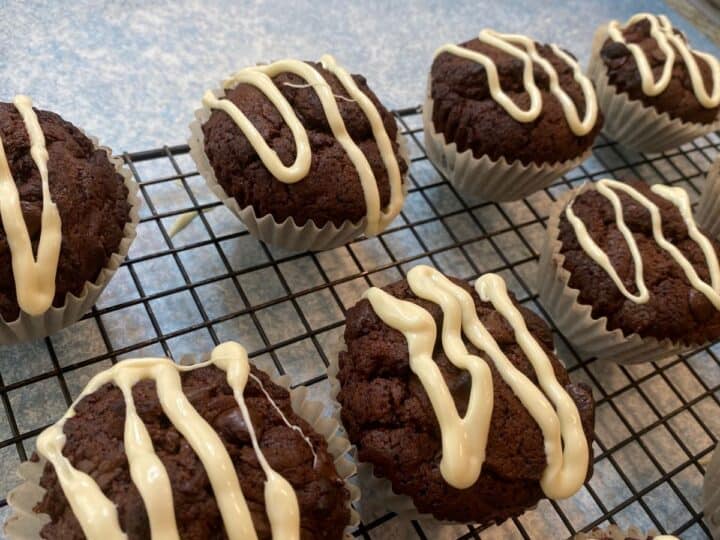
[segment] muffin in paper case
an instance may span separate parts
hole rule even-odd
[[[259,217],[251,205],[241,208],[236,199],[227,193],[218,181],[204,149],[204,134],[201,127],[209,120],[212,111],[204,106],[195,111],[195,119],[190,125],[191,136],[188,141],[191,156],[196,164],[199,173],[204,179],[211,190],[244,224],[251,235],[268,244],[294,251],[322,251],[341,246],[364,234],[367,223],[366,217],[355,223],[347,220],[339,227],[330,221],[321,227],[309,219],[300,227],[291,216],[278,223],[270,213]],[[408,172],[410,163],[405,137],[398,131],[399,156],[408,164]],[[402,176],[403,199],[407,196],[407,172]],[[222,89],[214,89],[215,97],[223,97],[226,92]]]
[[[423,109],[424,138],[426,151],[429,158],[457,189],[464,195],[484,201],[500,202],[519,200],[550,185],[563,175],[578,166],[592,155],[592,147],[577,158],[562,162],[537,164],[533,163],[526,165],[518,160],[509,163],[504,157],[494,162],[487,154],[477,159],[470,148],[458,153],[456,142],[447,143],[444,135],[436,131],[432,121],[433,101],[428,92]]]
[[[609,81],[606,67],[600,55],[600,51],[607,36],[607,24],[599,27],[594,37],[590,61],[587,74],[593,80],[599,105],[605,119],[603,131],[607,136],[638,152],[651,153],[658,153],[669,150],[690,142],[699,137],[720,129],[720,118],[708,124],[685,122],[677,118],[673,119],[668,113],[661,113],[653,107],[648,107],[639,100],[630,99],[626,93],[618,91]]]
[[[272,382],[289,391],[292,409],[295,413],[309,423],[312,428],[326,440],[328,452],[335,458],[334,463],[337,473],[344,481],[350,495],[347,505],[350,511],[350,522],[346,527],[344,536],[346,540],[352,540],[351,530],[359,524],[360,517],[355,509],[360,499],[360,490],[353,484],[357,471],[356,463],[349,457],[350,443],[340,432],[339,410],[330,416],[323,415],[324,403],[309,399],[307,388],[302,385],[292,389],[289,375],[271,377]],[[42,458],[38,462],[29,461],[19,464],[18,475],[24,481],[7,495],[7,501],[12,511],[4,525],[4,532],[8,540],[40,540],[40,529],[51,520],[47,515],[34,512],[33,508],[43,499],[45,491],[39,484],[45,462]],[[210,355],[204,355],[198,360],[192,355],[185,355],[179,362],[183,365],[192,365],[208,359]]]

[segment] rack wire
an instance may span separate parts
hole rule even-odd
[[[563,191],[602,177],[636,177],[685,187],[695,203],[701,191],[705,171],[720,149],[720,138],[716,133],[671,152],[657,155],[639,155],[601,137],[590,159],[548,188],[522,201],[498,204],[464,200],[429,161],[424,151],[420,108],[394,111],[411,149],[410,189],[404,210],[384,234],[322,253],[292,253],[270,247],[253,239],[238,220],[210,193],[197,173],[186,146],[174,146],[122,155],[141,187],[144,204],[137,239],[127,259],[92,312],[71,328],[42,341],[0,349],[0,493],[7,493],[18,481],[14,473],[19,462],[31,456],[38,433],[61,415],[92,375],[122,358],[149,355],[181,356],[210,350],[214,344],[231,338],[243,342],[260,368],[290,375],[295,385],[308,385],[311,394],[331,406],[325,371],[343,329],[344,313],[369,285],[381,286],[401,278],[414,264],[429,263],[448,274],[469,280],[489,271],[500,273],[521,302],[548,320],[555,332],[555,343],[573,381],[589,383],[597,400],[594,475],[578,494],[565,502],[542,501],[535,510],[491,528],[420,523],[403,524],[392,512],[364,517],[353,536],[366,539],[388,539],[414,532],[418,538],[490,539],[494,538],[557,539],[610,523],[672,533],[687,539],[711,537],[702,520],[701,488],[704,468],[720,433],[720,344],[648,365],[619,366],[580,357],[554,326],[538,302],[534,281],[549,207]],[[186,229],[171,237],[170,231],[175,219],[192,210],[200,214]],[[0,522],[10,512],[4,498],[0,502]]]

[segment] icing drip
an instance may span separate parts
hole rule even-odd
[[[66,421],[74,416],[77,403],[106,384],[113,383],[121,390],[126,406],[124,445],[133,482],[141,494],[148,516],[153,539],[172,540],[179,538],[174,512],[172,492],[168,475],[159,457],[155,454],[151,439],[135,408],[131,388],[140,380],[151,379],[155,381],[160,403],[166,416],[193,449],[204,466],[213,489],[228,538],[232,540],[258,539],[231,459],[219,436],[192,406],[182,391],[181,372],[195,370],[211,364],[224,371],[250,435],[253,447],[266,477],[264,492],[267,512],[273,539],[296,540],[300,539],[300,519],[298,503],[292,486],[269,465],[259,445],[243,395],[249,376],[258,383],[264,394],[288,426],[298,431],[316,456],[310,440],[298,426],[291,425],[279,407],[272,400],[258,378],[252,376],[246,350],[237,343],[227,342],[215,348],[209,361],[191,366],[180,366],[164,358],[149,358],[124,361],[97,375],[92,379],[61,420],[41,433],[37,442],[38,453],[53,465],[64,493],[87,538],[109,540],[127,538],[120,526],[116,507],[103,493],[92,477],[74,468],[62,452],[66,439],[62,429]]]
[[[168,237],[173,238],[191,224],[198,215],[198,211],[189,211],[179,215],[173,223],[168,231]]]
[[[649,199],[627,184],[609,179],[602,179],[594,184],[594,189],[607,198],[612,204],[618,228],[621,232],[627,244],[632,257],[635,270],[635,283],[638,291],[636,295],[629,292],[607,255],[591,237],[584,223],[573,211],[573,199],[565,210],[566,217],[573,228],[580,245],[587,255],[607,273],[624,296],[636,304],[643,304],[649,301],[650,295],[644,280],[642,257],[635,239],[624,220],[622,204],[615,190],[624,192],[648,210],[651,218],[654,241],[673,258],[682,269],[691,286],[704,295],[716,309],[720,310],[720,268],[717,255],[711,242],[698,228],[694,220],[688,194],[681,188],[656,184],[651,187],[652,192],[669,201],[677,207],[687,228],[689,237],[699,245],[705,257],[711,280],[711,285],[701,280],[692,264],[679,249],[665,238],[662,228],[662,218],[659,208]]]
[[[706,108],[713,108],[720,105],[720,62],[712,55],[691,49],[682,37],[674,33],[669,19],[663,15],[656,16],[648,13],[638,13],[631,17],[622,27],[618,21],[611,21],[608,26],[608,35],[613,41],[625,44],[633,55],[641,78],[643,92],[649,96],[657,96],[666,90],[672,78],[672,72],[677,50],[686,66],[694,93],[699,103]],[[652,68],[644,51],[638,44],[632,43],[628,44],[623,35],[622,31],[645,18],[650,24],[650,34],[666,57],[660,78],[655,82]],[[712,92],[706,89],[695,56],[702,58],[710,68],[712,79]]]
[[[47,166],[49,158],[43,133],[29,97],[19,95],[14,98],[13,103],[22,117],[30,140],[30,154],[41,176],[43,206],[41,218],[41,230],[36,259],[22,211],[20,196],[12,176],[2,142],[0,137],[0,215],[12,257],[12,266],[18,304],[23,311],[34,316],[42,315],[51,307],[55,292],[55,282],[62,238],[61,221],[58,210],[51,197]]]
[[[493,405],[492,374],[485,360],[469,353],[463,342],[462,333],[476,347],[487,355],[501,376],[538,424],[543,434],[547,465],[540,482],[545,495],[555,499],[567,498],[576,492],[584,482],[589,464],[589,451],[576,404],[557,380],[550,359],[529,331],[521,314],[512,302],[502,278],[494,274],[482,275],[474,285],[482,301],[490,302],[512,327],[517,341],[533,367],[539,382],[540,388],[514,366],[487,329],[478,318],[472,296],[432,267],[420,265],[409,271],[407,280],[414,294],[439,305],[443,310],[442,346],[450,361],[457,367],[471,372],[472,383],[466,415],[460,418],[449,389],[432,357],[438,332],[433,318],[427,311],[414,303],[398,299],[378,288],[370,288],[365,295],[380,318],[388,325],[403,333],[408,343],[410,366],[422,384],[434,409],[441,431],[443,452],[440,469],[444,479],[458,489],[468,488],[478,480],[484,460]]]
[[[217,98],[210,90],[203,96],[203,104],[209,108],[221,110],[228,114],[248,139],[263,163],[275,178],[287,184],[295,183],[305,178],[309,172],[311,164],[311,150],[306,130],[290,104],[273,82],[271,78],[283,73],[293,73],[305,80],[318,96],[332,132],[347,154],[358,173],[364,194],[367,222],[366,233],[371,236],[381,233],[399,213],[403,204],[402,181],[399,165],[388,134],[377,109],[370,99],[357,86],[349,73],[337,64],[331,55],[323,55],[320,60],[322,67],[336,76],[352,101],[356,102],[368,119],[381,156],[388,173],[391,193],[387,209],[381,209],[379,191],[377,181],[367,158],[348,132],[331,88],[320,72],[305,62],[291,59],[281,60],[268,65],[253,66],[240,71],[223,84],[225,88],[232,88],[240,84],[250,84],[262,92],[275,106],[293,135],[296,148],[296,158],[291,166],[284,166],[276,152],[272,150],[255,127],[238,107],[229,100]]]
[[[523,85],[530,98],[530,106],[525,110],[519,107],[501,88],[497,67],[492,59],[486,55],[454,44],[447,44],[438,49],[435,55],[445,52],[482,64],[486,71],[490,93],[495,101],[502,106],[509,115],[519,122],[527,123],[535,121],[541,114],[543,105],[541,93],[535,81],[533,70],[535,62],[548,75],[550,91],[560,102],[568,124],[575,135],[582,136],[590,132],[597,121],[598,107],[592,83],[583,73],[577,61],[554,44],[550,45],[552,52],[573,69],[574,80],[580,85],[584,96],[585,106],[584,119],[580,120],[578,108],[560,85],[557,71],[548,60],[539,54],[534,41],[526,36],[500,33],[484,28],[477,38],[482,42],[492,46],[522,61],[523,65]]]

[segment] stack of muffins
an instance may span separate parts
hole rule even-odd
[[[545,497],[558,500],[573,496],[592,475],[595,402],[589,386],[573,383],[555,352],[551,329],[539,316],[519,304],[498,274],[480,275],[473,286],[422,264],[409,270],[405,279],[382,288],[371,287],[347,314],[343,348],[328,374],[337,397],[339,418],[322,417],[322,407],[252,366],[241,344],[219,344],[204,363],[178,365],[164,358],[125,360],[94,377],[66,414],[38,437],[36,455],[20,470],[26,481],[7,497],[14,511],[5,528],[8,538],[184,538],[341,539],[356,520],[351,505],[360,495],[348,481],[356,469],[346,458],[350,443],[355,446],[361,486],[376,503],[408,517],[490,525],[524,513]],[[545,187],[587,158],[601,129],[632,149],[654,152],[671,148],[720,127],[720,63],[709,55],[693,51],[666,18],[641,13],[623,24],[614,21],[598,30],[588,76],[568,51],[521,36],[483,30],[475,40],[439,48],[431,67],[423,117],[428,155],[464,196],[492,201],[517,200]],[[256,237],[294,251],[330,249],[362,235],[380,235],[401,214],[409,162],[396,122],[360,75],[351,75],[328,54],[315,63],[289,59],[243,69],[204,96],[191,128],[190,151],[207,183]],[[720,244],[695,223],[688,195],[682,189],[605,179],[566,193],[552,209],[538,274],[541,300],[561,330],[582,353],[621,362],[649,362],[720,338]],[[137,220],[136,188],[121,165],[75,127],[20,96],[11,104],[0,104],[0,344],[45,336],[75,322],[92,304],[128,250]],[[594,538],[634,538],[640,533],[610,529],[592,532]],[[350,442],[336,433],[341,419]]]

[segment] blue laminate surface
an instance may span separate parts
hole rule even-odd
[[[17,93],[30,94],[40,108],[53,110],[93,134],[116,151],[130,151],[183,142],[187,137],[187,126],[203,92],[236,69],[255,63],[289,56],[313,60],[328,51],[353,72],[363,72],[386,105],[396,108],[420,103],[432,52],[442,43],[467,40],[484,27],[529,34],[539,40],[558,42],[586,62],[594,29],[609,18],[624,19],[636,11],[671,12],[660,0],[559,1],[393,1],[345,2],[299,0],[294,2],[181,0],[173,2],[117,1],[0,2],[0,99],[7,100]],[[696,48],[719,54],[718,48],[679,15],[670,13],[675,24],[685,31]]]

